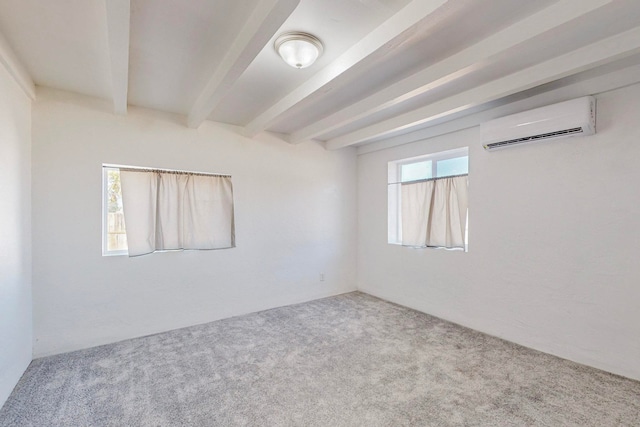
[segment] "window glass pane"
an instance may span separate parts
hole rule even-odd
[[[430,159],[429,161],[425,161],[407,164],[401,166],[401,182],[413,181],[418,180],[432,178],[432,162]]]
[[[436,165],[437,171],[437,177],[442,177],[455,175],[468,174],[468,155],[463,157],[459,157],[443,160],[438,161]]]
[[[417,156],[388,162],[388,169],[387,173],[389,190],[388,195],[388,244],[402,244],[402,195],[400,191],[403,183],[428,179],[468,174],[468,162],[469,154],[468,147]],[[468,210],[467,213],[467,222],[465,226],[465,233],[464,250],[468,251]]]
[[[118,169],[107,169],[107,250],[112,251],[127,250],[127,243],[122,203],[122,197],[120,183],[120,173]]]

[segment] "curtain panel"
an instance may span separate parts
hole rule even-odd
[[[416,247],[465,248],[465,240],[468,200],[468,175],[449,177],[401,184],[401,211],[402,245]]]
[[[154,171],[130,169],[120,169],[121,189],[129,256],[136,256],[163,250],[205,250],[235,247],[234,213],[231,177],[200,174],[184,172]]]

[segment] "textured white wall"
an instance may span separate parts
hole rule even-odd
[[[186,128],[180,117],[131,108],[127,116],[113,116],[107,103],[62,92],[40,90],[33,111],[33,132],[34,352],[37,357],[111,342],[354,290],[356,257],[356,150],[330,152],[315,144],[291,145],[268,136],[246,139],[227,127],[207,122],[198,130]],[[101,163],[107,163],[226,173],[233,175],[237,248],[227,250],[161,253],[134,258],[101,256]],[[325,281],[319,281],[319,273],[325,273]]]
[[[517,343],[640,380],[640,191],[638,187],[640,180],[640,84],[598,96],[598,135],[529,145],[488,153],[481,148],[478,127],[435,138],[362,155],[358,159],[358,288],[366,292]],[[470,186],[469,253],[411,249],[387,244],[386,202],[387,161],[455,148],[470,146]]]
[[[31,165],[30,161],[31,147],[31,102],[5,70],[0,66],[0,408],[5,401],[31,360],[32,352],[31,250]]]

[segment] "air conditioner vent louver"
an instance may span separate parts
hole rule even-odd
[[[486,150],[493,150],[526,143],[565,137],[583,135],[590,135],[595,133],[595,97],[585,97],[547,106],[492,120],[481,124],[480,128],[482,143]]]
[[[577,127],[569,129],[541,134],[528,137],[524,137],[510,140],[493,143],[488,144],[484,145],[485,149],[489,149],[507,146],[510,145],[523,143],[552,138],[561,136],[565,136],[582,133],[584,132],[582,127]]]

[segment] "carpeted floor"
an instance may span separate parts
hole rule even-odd
[[[354,293],[238,317],[105,346],[34,360],[0,412],[0,426],[431,426],[640,426],[640,382],[619,377],[512,344],[360,293]]]

